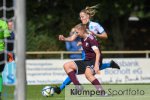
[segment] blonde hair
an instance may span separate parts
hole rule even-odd
[[[80,11],[80,13],[83,12],[89,15],[90,17],[90,18],[94,16],[96,14],[97,10],[96,9],[98,8],[99,4],[95,5],[90,7],[88,6],[84,9]]]
[[[85,25],[84,25],[80,23],[81,24],[77,24],[74,28],[80,30],[86,31],[86,29]]]
[[[90,30],[85,27],[87,26],[81,23],[79,24],[77,24],[74,28],[78,30],[82,30],[84,33],[89,34],[92,32],[88,31]]]

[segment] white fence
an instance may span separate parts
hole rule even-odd
[[[26,52],[27,55],[36,55],[40,54],[45,55],[52,55],[57,54],[58,55],[59,54],[60,55],[60,59],[64,59],[64,55],[67,54],[81,54],[81,52],[76,52],[62,51],[35,51],[33,52]],[[103,54],[132,54],[130,55],[135,54],[144,54],[145,56],[145,58],[149,58],[150,52],[150,50],[146,50],[142,51],[102,51]]]

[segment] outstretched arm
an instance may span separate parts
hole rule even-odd
[[[63,35],[59,35],[59,40],[62,41],[73,41],[77,38],[77,34],[74,34],[69,37],[64,37]]]

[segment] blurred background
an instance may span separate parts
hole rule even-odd
[[[72,27],[77,24],[80,23],[79,16],[79,12],[87,6],[92,6],[98,4],[100,5],[98,9],[96,14],[92,20],[97,22],[100,23],[108,34],[109,38],[106,40],[98,40],[100,41],[102,45],[101,49],[105,51],[106,49],[107,51],[114,50],[149,50],[150,48],[150,33],[149,35],[150,29],[150,1],[148,0],[124,0],[126,1],[118,0],[113,0],[109,1],[105,0],[98,1],[100,0],[71,0],[67,1],[61,0],[30,0],[26,1],[26,14],[27,19],[26,32],[27,32],[26,37],[26,51],[62,51],[66,50],[65,45],[65,43],[58,41],[58,34],[63,34],[67,37]],[[0,18],[14,19],[15,0],[0,0],[0,8],[1,6],[0,13]],[[12,9],[10,9],[2,10],[2,7],[5,3],[5,7],[12,7]],[[35,57],[35,58],[38,56],[26,56],[30,58]]]
[[[150,83],[149,67],[150,61],[149,62],[150,50],[150,0],[26,0],[26,72],[27,80],[28,88],[27,86],[28,92],[27,97],[34,100],[46,100],[42,96],[40,92],[44,85],[56,85],[61,84],[66,77],[65,73],[62,66],[66,61],[70,61],[69,56],[70,52],[67,52],[66,45],[65,43],[58,40],[58,35],[62,34],[65,36],[69,36],[69,33],[72,27],[79,23],[81,23],[79,17],[79,12],[87,6],[91,6],[99,4],[99,7],[96,14],[92,20],[93,21],[100,23],[108,34],[108,39],[104,40],[98,39],[101,44],[101,49],[104,53],[104,62],[109,62],[112,58],[120,65],[121,69],[120,71],[112,70],[108,70],[102,71],[101,76],[98,76],[101,81],[105,83]],[[0,0],[0,17],[6,21],[11,20],[15,23],[13,29],[15,32],[16,20],[17,16],[15,16],[16,8],[16,0]],[[9,65],[4,73],[6,78],[4,84],[9,85],[14,85],[16,80],[15,75],[16,66],[13,62],[13,66]],[[6,100],[9,99],[9,94],[13,95],[14,87],[7,87],[4,90],[4,96]],[[7,77],[6,73],[14,75],[13,81]],[[64,93],[63,91],[63,95],[57,97],[63,98],[62,100],[64,100]],[[83,79],[83,83],[87,83],[87,81]],[[12,71],[6,71],[10,69],[15,69]],[[12,100],[13,96],[10,96],[10,100]],[[9,92],[8,89],[12,89]],[[57,98],[52,98],[54,100]],[[120,100],[120,98],[115,99]],[[19,23],[22,24],[22,22]],[[80,54],[80,52],[77,53]]]
[[[58,41],[58,37],[57,39],[58,34],[63,34],[67,36],[73,26],[80,22],[79,17],[79,12],[87,6],[92,6],[97,4],[101,4],[100,5],[94,18],[93,21],[99,22],[105,29],[108,33],[109,39],[105,41],[102,41],[102,50],[149,50],[150,48],[150,13],[150,1],[148,0],[123,0],[125,1],[119,0],[84,0],[65,0],[67,1],[61,0],[31,0],[27,2],[26,8],[27,12],[27,51],[56,51],[65,50],[65,47],[63,42]]]

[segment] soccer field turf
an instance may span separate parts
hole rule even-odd
[[[105,97],[98,97],[82,96],[84,97],[80,96],[72,96],[65,98],[65,91],[64,89],[60,95],[54,94],[54,96],[50,97],[43,97],[41,93],[42,88],[47,85],[28,85],[27,88],[27,96],[26,100],[66,100],[64,99],[69,100],[80,100],[78,99],[83,100],[150,100],[150,84],[120,84],[122,85],[118,84],[116,85],[112,84],[114,85],[103,85],[106,90],[108,87],[112,89],[114,91],[110,93],[113,93],[113,95],[111,94],[111,96]],[[14,100],[14,86],[4,86],[3,91],[2,97],[3,99],[1,100]],[[144,91],[144,95],[140,95],[140,93],[139,93],[135,95],[127,94],[129,95],[119,95],[122,93],[118,90],[124,90],[127,89],[137,90],[142,90]],[[119,91],[118,94],[117,93],[116,91]],[[115,90],[116,90],[115,93],[114,90]],[[52,86],[54,86],[53,84]]]

